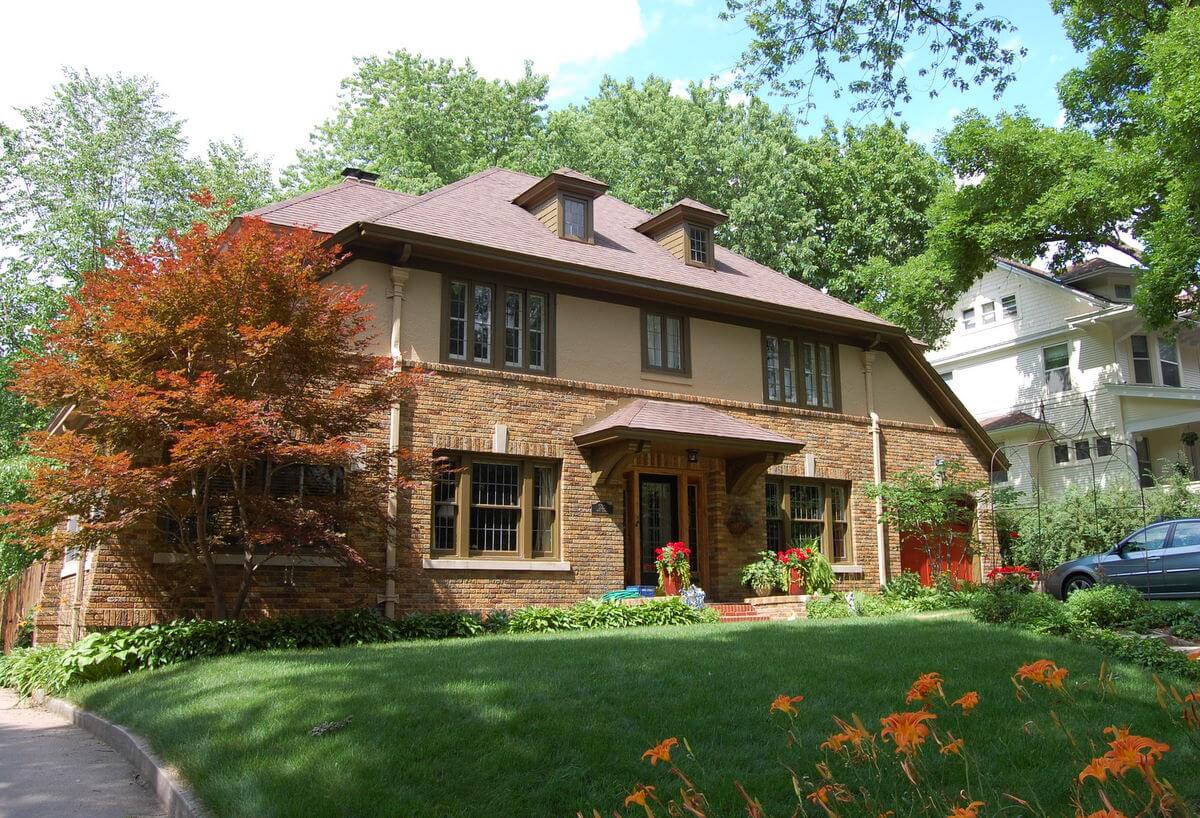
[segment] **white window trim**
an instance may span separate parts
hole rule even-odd
[[[497,559],[475,558],[466,559],[444,558],[422,558],[422,567],[426,569],[442,570],[501,571],[566,572],[572,571],[571,562],[539,559],[526,560],[522,559]]]
[[[79,567],[79,561],[78,556],[68,560],[64,560],[60,574],[60,578],[65,578],[74,576],[78,573]],[[93,570],[96,552],[89,550],[84,568],[85,572]]]
[[[1159,346],[1161,342],[1159,333],[1151,332],[1131,332],[1124,342],[1129,354],[1129,369],[1126,384],[1134,386],[1157,386],[1171,389],[1178,388],[1183,388],[1186,372],[1183,353],[1177,339],[1172,342],[1175,348],[1178,361],[1170,362],[1179,368],[1181,387],[1166,386],[1163,378],[1162,359]],[[1151,383],[1147,383],[1136,381],[1135,360],[1148,360],[1150,364]],[[1136,336],[1144,336],[1147,340],[1147,347],[1148,357],[1144,359],[1135,359],[1132,347],[1132,339]]]

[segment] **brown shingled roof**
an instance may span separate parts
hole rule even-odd
[[[1023,411],[1018,410],[1003,414],[980,419],[980,424],[986,431],[993,431],[1022,425],[1039,423],[1038,419]]]
[[[583,445],[606,437],[635,436],[639,433],[655,435],[692,436],[741,443],[760,444],[767,449],[799,450],[804,444],[791,438],[736,419],[707,407],[686,403],[636,399],[620,409],[580,430],[573,438]]]
[[[533,215],[512,201],[538,179],[506,169],[491,169],[434,191],[366,220],[377,225],[562,263],[580,265],[642,279],[760,301],[773,306],[798,309],[892,328],[891,323],[718,245],[715,249],[715,269],[692,267],[681,262],[653,240],[634,229],[650,215],[606,193],[594,201],[595,244],[562,240],[543,226]]]
[[[393,209],[407,202],[415,201],[417,197],[348,178],[337,184],[257,209],[242,215],[259,217],[270,223],[294,227],[306,227],[322,233],[333,234],[355,221],[364,220],[381,211]]]

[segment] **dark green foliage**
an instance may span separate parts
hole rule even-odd
[[[529,607],[486,615],[464,612],[412,613],[391,622],[368,610],[341,612],[331,617],[309,616],[282,616],[255,621],[235,620],[180,620],[133,629],[117,629],[90,634],[69,648],[17,653],[0,670],[0,684],[11,673],[13,686],[60,692],[72,683],[93,681],[138,670],[158,668],[194,659],[273,649],[315,649],[409,640],[460,638],[492,633],[526,633],[644,626],[712,623],[718,619],[714,609],[691,609],[675,597],[631,606],[587,600],[567,608]]]
[[[1072,614],[1059,602],[1046,594],[1036,593],[1016,594],[1017,601],[1011,624],[1038,633],[1065,634],[1072,625]]]
[[[1042,500],[1040,515],[1031,510],[1010,508],[1005,514],[1005,520],[1014,521],[1019,536],[1008,543],[1008,560],[1045,572],[1062,563],[1082,556],[1107,551],[1130,533],[1159,518],[1171,519],[1200,516],[1200,497],[1188,491],[1185,480],[1177,477],[1166,478],[1152,491],[1143,492],[1126,484],[1086,491],[1070,489],[1058,500]]]
[[[1149,612],[1150,606],[1137,590],[1127,586],[1110,584],[1101,584],[1091,588],[1072,593],[1064,605],[1074,621],[1080,625],[1107,628],[1119,625],[1128,625]]]
[[[850,607],[848,595],[836,594],[830,597],[811,600],[807,607],[808,617],[812,619],[837,619],[855,617],[871,617],[969,607],[978,593],[978,587],[968,583],[956,583],[943,574],[933,587],[922,586],[918,575],[911,572],[905,572],[898,577],[890,581],[880,594],[854,593],[854,609]]]
[[[1119,633],[1101,628],[1089,627],[1080,627],[1072,630],[1071,636],[1083,643],[1095,647],[1110,657],[1141,666],[1157,673],[1171,673],[1193,681],[1200,681],[1200,662],[1189,659],[1184,653],[1173,650],[1160,640]]]
[[[1018,593],[989,589],[978,596],[973,602],[971,606],[972,613],[977,620],[991,624],[1007,624],[1014,620],[1023,595]]]
[[[8,654],[0,657],[0,687],[14,687],[23,698],[39,689],[54,693],[63,690],[73,681],[70,671],[63,661],[66,650],[60,646],[53,645],[40,647],[15,648]]]

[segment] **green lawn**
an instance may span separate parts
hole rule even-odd
[[[141,733],[186,775],[218,816],[574,816],[577,810],[611,815],[635,782],[668,784],[662,773],[640,760],[642,750],[668,736],[687,737],[702,766],[706,791],[721,815],[743,815],[731,783],[737,778],[775,814],[790,814],[795,805],[784,763],[811,769],[816,744],[833,730],[829,715],[859,713],[873,730],[880,716],[901,708],[908,685],[919,673],[935,670],[946,676],[948,694],[977,689],[983,698],[970,724],[977,748],[1007,791],[1037,796],[1055,814],[1067,814],[1067,780],[1078,768],[1061,765],[1064,741],[1048,729],[1045,704],[1016,703],[1010,677],[1019,664],[1046,656],[1071,669],[1071,682],[1095,679],[1102,658],[1091,650],[1070,642],[946,617],[680,627],[413,643],[308,652],[257,653],[138,674],[78,689],[74,698]],[[1166,739],[1172,734],[1146,673],[1118,665],[1116,691],[1104,701],[1082,694],[1076,707],[1058,708],[1084,742],[1110,723],[1131,725],[1136,732]],[[788,750],[768,704],[778,693],[804,694],[804,751]],[[1174,742],[1160,770],[1194,801],[1200,794],[1196,755],[1184,741]],[[319,738],[307,736],[312,725],[354,716],[347,729]]]

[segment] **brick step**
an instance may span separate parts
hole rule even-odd
[[[743,613],[750,613],[754,611],[753,606],[745,603],[713,603],[709,606],[724,614]]]
[[[720,619],[718,623],[760,622],[771,621],[769,617],[761,615],[750,614],[748,615],[735,615],[727,616],[723,615]]]

